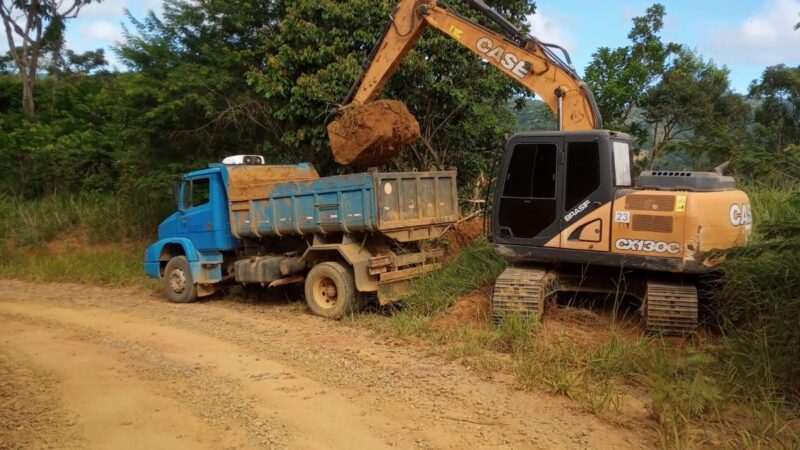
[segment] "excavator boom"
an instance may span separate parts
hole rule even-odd
[[[504,36],[480,25],[441,5],[435,0],[403,0],[395,11],[379,43],[367,62],[368,66],[351,100],[353,106],[366,105],[374,101],[408,53],[416,44],[426,28],[430,26],[451,37],[541,98],[559,118],[560,128],[565,131],[576,131],[602,128],[600,116],[591,93],[572,68],[555,55],[551,47],[520,31],[498,13],[479,0],[469,0],[472,4],[495,21],[512,36]],[[401,148],[391,130],[408,130],[408,123],[411,119],[418,130],[416,120],[404,111],[387,115],[385,110],[378,113],[391,122],[391,126],[372,127],[368,120],[352,115],[343,124],[341,120],[332,123],[328,128],[335,157],[341,164],[360,165],[359,154],[370,155],[369,162],[373,164],[383,159],[389,160],[397,154]],[[405,133],[402,144],[414,143]],[[347,154],[348,158],[338,158],[342,154]],[[390,109],[397,109],[395,104]]]

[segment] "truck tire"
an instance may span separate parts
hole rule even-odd
[[[190,303],[196,301],[197,297],[197,287],[193,280],[189,263],[185,256],[177,256],[170,259],[166,266],[164,274],[164,292],[169,301],[175,303]]]
[[[339,319],[346,315],[358,312],[361,306],[360,295],[355,286],[354,276],[350,267],[338,262],[325,262],[316,265],[309,271],[305,283],[305,296],[306,302],[311,312],[316,315],[330,319]]]

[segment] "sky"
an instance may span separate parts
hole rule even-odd
[[[800,19],[800,0],[660,0],[667,10],[662,39],[686,45],[705,57],[730,69],[733,91],[746,93],[751,82],[759,77],[766,66],[782,63],[795,66],[800,65],[800,30],[796,31],[792,28]],[[533,35],[547,42],[557,43],[569,50],[575,66],[581,74],[591,59],[592,53],[599,47],[617,47],[626,45],[632,18],[642,14],[655,0],[537,0],[537,14],[529,17]],[[68,23],[67,47],[76,51],[82,51],[105,48],[111,64],[123,69],[110,50],[111,45],[122,39],[125,7],[129,9],[135,17],[142,18],[150,9],[160,13],[162,0],[106,0],[85,7],[78,18]],[[5,52],[9,48],[5,39],[0,39],[0,51]]]

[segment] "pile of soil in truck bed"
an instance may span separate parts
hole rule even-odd
[[[340,118],[328,125],[328,133],[334,157],[337,163],[346,166],[377,166],[388,162],[406,147],[413,144],[420,136],[419,124],[403,102],[392,100],[380,100],[362,105],[355,105],[344,110]]]

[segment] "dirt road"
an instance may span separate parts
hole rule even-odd
[[[310,316],[283,302],[248,303],[231,300],[214,300],[191,305],[173,305],[147,290],[109,289],[70,284],[39,284],[0,279],[0,448],[389,448],[651,448],[655,439],[638,425],[618,426],[587,413],[564,398],[541,392],[521,392],[502,376],[486,381],[466,368],[443,358],[431,344],[391,342],[367,330]]]

